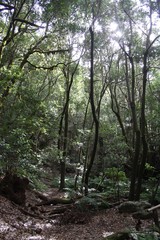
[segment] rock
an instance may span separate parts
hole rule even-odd
[[[131,213],[135,212],[140,208],[137,206],[137,202],[128,201],[126,202],[125,202],[121,204],[120,205],[118,208],[120,213]]]
[[[153,218],[153,214],[154,213],[143,210],[140,210],[142,211],[138,211],[132,214],[133,218],[136,219],[146,220],[147,219],[152,219]]]
[[[141,202],[137,202],[139,203],[139,207],[142,209],[146,209],[151,207],[151,204],[149,202],[145,201],[139,201]]]
[[[151,204],[147,203],[149,202],[144,201],[138,202],[140,201],[128,201],[126,202],[125,202],[121,204],[120,203],[119,209],[118,207],[120,213],[132,213],[137,212],[144,209],[151,207]]]

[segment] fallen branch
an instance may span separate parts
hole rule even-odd
[[[160,208],[160,204],[157,205],[152,207],[146,210],[148,211],[149,211],[149,212],[157,209]]]
[[[36,206],[48,205],[55,204],[53,205],[60,204],[70,204],[74,203],[74,200],[73,199],[59,198],[54,198],[52,199],[48,199],[50,200],[46,201],[36,204]]]
[[[159,228],[159,218],[158,214],[157,209],[160,208],[160,204],[157,205],[152,207],[146,210],[149,212],[153,211],[151,212],[153,212],[153,217],[155,225]]]
[[[17,205],[16,206],[18,209],[19,210],[24,214],[29,216],[43,220],[47,220],[49,218],[46,218],[46,217],[39,214],[36,214],[28,211],[24,209],[24,208]]]
[[[51,210],[48,215],[57,214],[63,213],[67,210],[73,206],[73,204],[69,204],[66,206],[58,206]]]
[[[29,190],[33,193],[40,199],[47,202],[48,201],[49,201],[48,197],[47,197],[38,191],[34,190],[35,189],[31,189]]]
[[[45,218],[37,214],[32,213],[22,208],[19,208],[20,211],[26,215],[28,215],[32,217],[42,219],[42,220]]]

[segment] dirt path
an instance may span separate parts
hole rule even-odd
[[[92,239],[99,240],[103,239],[108,233],[119,231],[123,229],[134,229],[136,224],[134,219],[130,215],[124,214],[120,214],[116,208],[114,208],[92,213],[85,224],[69,224],[61,225],[57,223],[56,219],[41,219],[29,216],[21,212],[17,206],[5,198],[0,195],[0,239],[9,240],[83,240],[87,239],[88,240]],[[26,205],[28,206],[27,209],[32,206],[33,206],[40,201],[33,192],[27,191],[27,200]],[[57,189],[50,189],[44,193],[48,197],[57,196],[59,197],[61,193],[58,192]],[[152,224],[152,221],[144,221],[142,224],[142,228],[145,228]],[[50,205],[45,207],[44,211],[49,210],[54,206]],[[43,210],[41,208],[40,217]]]

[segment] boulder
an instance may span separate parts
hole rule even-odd
[[[140,210],[142,211],[138,211],[132,214],[133,218],[136,219],[146,220],[147,219],[152,219],[153,217],[153,213],[151,212],[149,212],[145,210]]]
[[[125,202],[119,205],[119,209],[118,207],[120,213],[132,213],[140,211],[144,209],[146,209],[152,206],[151,205],[151,204],[145,201],[129,201]]]

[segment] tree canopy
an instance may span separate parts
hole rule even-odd
[[[159,125],[160,104],[160,85],[159,81],[160,71],[159,65],[160,39],[160,10],[159,1],[143,0],[95,0],[91,1],[71,0],[54,1],[32,0],[9,0],[0,2],[0,138],[0,171],[4,175],[7,171],[27,176],[33,180],[46,163],[52,170],[59,165],[60,175],[60,182],[59,186],[62,190],[66,185],[66,172],[68,164],[76,164],[77,177],[75,183],[82,192],[88,193],[90,178],[105,176],[109,168],[114,167],[122,171],[129,169],[129,199],[134,200],[139,200],[147,164],[153,166],[156,170],[160,170],[160,130]]]

